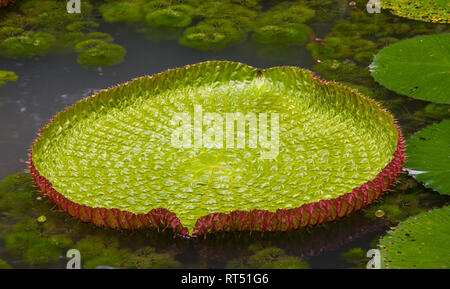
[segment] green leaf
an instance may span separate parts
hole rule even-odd
[[[444,23],[450,23],[450,2],[447,0],[383,0],[381,2],[382,8],[386,9],[390,9],[393,14],[411,19],[423,21],[427,22]]]
[[[261,70],[243,64],[230,62],[205,62],[165,72],[152,77],[143,77],[99,93],[58,114],[52,123],[45,127],[42,135],[33,147],[33,163],[40,174],[50,181],[54,189],[75,203],[93,207],[116,208],[134,213],[148,213],[151,209],[165,208],[177,215],[183,225],[192,230],[198,218],[216,212],[228,212],[235,210],[265,209],[271,211],[298,207],[303,204],[336,198],[375,178],[392,159],[399,137],[391,115],[369,99],[335,83],[324,83],[307,70],[291,67],[279,67]],[[176,112],[187,112],[193,120],[194,105],[201,105],[204,113],[214,112],[225,118],[225,113],[253,113],[260,120],[260,113],[279,113],[279,146],[275,159],[261,159],[262,153],[267,152],[258,141],[256,149],[248,146],[248,127],[245,148],[205,148],[176,148],[171,143],[171,134],[181,126],[173,118]],[[209,128],[204,124],[203,133]]]
[[[450,194],[450,183],[448,179],[450,172],[450,120],[444,120],[441,123],[429,126],[412,136],[407,143],[407,154],[408,156],[406,166],[418,181],[423,182],[426,187],[435,189],[442,194]]]
[[[380,240],[382,260],[385,268],[396,269],[444,269],[449,267],[450,261],[450,244],[447,239],[450,234],[450,206],[422,213],[415,217],[411,217],[390,232]]]
[[[442,34],[422,36],[404,40],[388,46],[381,50],[376,56],[370,67],[372,75],[376,81],[387,88],[404,95],[417,99],[426,100],[432,102],[450,104],[450,34],[444,33]]]

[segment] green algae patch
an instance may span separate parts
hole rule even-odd
[[[112,42],[112,35],[95,31],[99,26],[92,13],[93,6],[86,0],[80,13],[66,13],[66,3],[56,0],[26,0],[5,9],[0,18],[0,56],[10,58],[22,58],[46,55],[50,52],[64,53],[71,52],[73,47],[80,42],[92,39],[102,40],[106,42]],[[100,46],[82,53],[78,59],[79,64],[87,67],[112,65],[121,62],[125,53],[125,49],[117,44],[104,43]],[[110,15],[120,13],[121,9],[117,12],[110,11]],[[122,4],[127,6],[127,2]]]
[[[150,13],[146,15],[146,21],[148,25],[155,27],[185,27],[191,24],[192,20],[191,14],[193,13],[191,8],[188,6],[179,5],[175,5],[169,8],[157,10]]]
[[[291,256],[287,255],[283,249],[275,247],[261,248],[259,250],[255,250],[254,246],[250,246],[249,250],[254,252],[254,254],[250,256],[233,259],[227,262],[227,269],[247,269],[249,268],[254,269],[309,269],[309,264],[295,256]]]
[[[228,62],[206,62],[168,71],[151,77],[146,76],[98,93],[57,114],[52,122],[43,129],[41,135],[32,148],[31,169],[35,182],[42,192],[70,215],[83,221],[114,228],[170,227],[183,234],[197,235],[214,231],[253,230],[284,231],[337,219],[364,207],[382,194],[394,180],[403,163],[403,143],[392,116],[372,101],[353,90],[333,83],[325,83],[309,71],[294,67],[278,67],[262,70],[238,63]],[[243,131],[236,128],[221,136],[220,131],[225,128],[225,115],[240,113],[248,118]],[[191,141],[192,146],[180,146],[174,137],[181,128],[182,141]],[[192,118],[181,126],[177,117],[181,115]],[[269,126],[256,128],[252,116]],[[203,122],[192,116],[200,110]],[[249,137],[258,132],[257,142],[252,142]],[[230,141],[229,146],[224,142],[227,135]],[[261,137],[266,130],[268,138]],[[238,142],[244,133],[244,142]],[[204,145],[198,143],[198,134]],[[211,121],[211,112],[216,119]]]
[[[9,82],[14,82],[18,80],[18,76],[12,71],[6,71],[0,70],[0,87],[5,85]]]
[[[241,42],[246,39],[246,33],[243,33],[230,25],[226,21],[221,23],[225,25],[217,26],[212,23],[206,22],[200,22],[198,25],[188,28],[184,31],[182,36],[179,40],[179,44],[193,48],[206,51],[211,50],[220,50],[224,48],[228,45],[236,44]]]
[[[341,256],[346,262],[351,264],[352,265],[353,265],[352,269],[364,269],[366,268],[366,264],[368,259],[366,255],[368,253],[361,248],[354,248],[342,254],[341,255]]]
[[[106,42],[108,40],[112,40],[112,38],[108,38],[109,35],[102,35],[97,33],[94,35],[98,37],[105,39],[103,40],[94,38],[83,41],[76,44],[74,48],[76,52],[80,53],[76,61],[81,65],[86,67],[103,66],[109,66],[118,64],[122,62],[125,55],[126,51],[123,47],[119,45]]]
[[[138,3],[128,2],[121,2],[117,1],[102,5],[99,9],[105,21],[113,23],[118,22],[128,22],[128,23],[141,21],[143,17],[142,11],[140,6]]]
[[[48,33],[42,32],[27,32],[20,35],[10,37],[0,42],[0,55],[11,58],[23,57],[27,57],[46,54],[54,44],[55,40],[54,36]]]
[[[267,25],[256,30],[253,36],[254,41],[263,44],[268,45],[285,44],[289,44],[300,45],[306,42],[308,38],[312,33],[311,29],[307,25],[301,24],[288,24],[281,26]]]
[[[429,269],[433,268],[448,269],[450,262],[450,247],[448,241],[448,237],[450,233],[449,221],[450,213],[450,208],[449,206],[422,213],[416,216],[408,219],[396,227],[380,240],[380,244],[383,264],[384,268],[397,269]]]
[[[69,248],[72,244],[73,241],[69,238],[61,235],[55,235],[52,233],[54,226],[48,222],[44,223],[40,223],[36,220],[29,218],[25,218],[15,224],[13,232],[7,235],[5,239],[5,248],[7,252],[15,256],[19,256],[28,264],[38,264],[51,263],[57,261],[63,254],[63,250]]]
[[[0,211],[5,215],[12,217],[21,217],[28,211],[32,208],[33,201],[33,197],[36,193],[36,191],[32,184],[33,184],[31,179],[29,175],[25,174],[14,174],[4,178],[0,183]]]
[[[12,267],[5,261],[1,259],[0,260],[0,269],[12,269]]]

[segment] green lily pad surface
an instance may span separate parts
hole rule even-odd
[[[450,33],[444,33],[442,34],[422,36],[404,40],[388,46],[381,50],[376,56],[371,66],[371,73],[377,82],[386,87],[396,92],[413,98],[435,102],[449,104],[450,100]]]
[[[407,143],[407,152],[408,156],[406,166],[414,176],[418,180],[424,183],[426,187],[432,188],[443,194],[450,194],[450,183],[448,180],[450,173],[450,120],[445,120],[438,124],[429,126],[412,136]]]
[[[45,127],[41,136],[32,148],[34,165],[41,175],[50,181],[54,189],[73,202],[91,207],[115,208],[135,213],[146,213],[153,208],[165,208],[176,214],[180,221],[191,232],[198,218],[214,212],[228,212],[235,210],[265,209],[270,211],[298,207],[303,204],[336,198],[375,178],[393,158],[399,136],[391,115],[382,109],[375,103],[352,90],[333,83],[324,83],[307,70],[291,67],[278,67],[262,70],[238,63],[228,62],[205,62],[165,72],[152,77],[146,76],[107,90],[77,103],[72,107],[58,114],[52,123]],[[221,143],[219,134],[213,136],[214,146],[198,145],[193,135],[203,131],[203,141],[213,127],[221,127],[218,120],[206,124],[207,113],[216,113],[218,118],[222,118],[225,131],[225,114],[238,112],[246,115],[255,114],[260,125],[266,113],[270,141],[279,139],[278,145],[264,146],[261,140],[262,130],[258,128],[258,139],[256,147],[249,147],[249,134],[256,131],[254,126],[246,123],[244,147],[238,147],[237,141],[231,148],[225,145],[225,132]],[[187,126],[181,127],[189,136],[192,146],[188,148],[174,146],[172,140],[175,131],[180,130],[181,123],[175,120],[175,112],[190,115],[191,129]],[[195,127],[193,113],[200,105],[203,113],[203,125]],[[272,158],[264,158],[270,149]],[[272,134],[279,126],[279,135]],[[237,128],[231,136],[237,137]]]
[[[383,264],[385,268],[396,269],[434,269],[438,268],[445,269],[450,267],[450,244],[447,239],[450,234],[450,207],[446,207],[419,214],[418,216],[409,218],[391,231],[384,237],[380,241],[381,252]]]
[[[450,23],[450,2],[447,0],[383,0],[381,2],[382,8],[386,9],[390,9],[393,14],[415,20],[426,21],[424,22],[446,23]]]

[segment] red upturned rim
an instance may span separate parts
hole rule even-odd
[[[328,221],[335,221],[363,208],[372,203],[388,190],[402,170],[405,160],[405,147],[403,138],[395,118],[393,122],[398,134],[397,146],[392,159],[374,179],[366,182],[360,186],[355,188],[349,193],[344,194],[337,198],[304,204],[299,207],[288,209],[279,209],[274,212],[261,209],[256,209],[248,211],[234,210],[227,213],[211,213],[197,219],[191,236],[198,236],[216,232],[233,231],[273,231],[271,232],[294,230],[303,227],[319,225]],[[91,207],[73,202],[54,189],[51,183],[37,171],[33,162],[33,153],[30,149],[30,170],[34,182],[42,194],[56,204],[60,210],[67,212],[70,216],[75,217],[82,222],[90,222],[97,226],[119,229],[164,229],[169,228],[185,237],[189,237],[189,230],[182,225],[176,214],[164,208],[155,208],[146,213],[137,214],[115,208]],[[353,89],[347,88],[377,105],[380,110],[385,110],[376,102]],[[328,83],[321,79],[312,72],[312,78],[317,78],[324,83]],[[38,141],[43,132],[42,128],[34,143]]]

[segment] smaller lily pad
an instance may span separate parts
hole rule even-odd
[[[384,268],[397,269],[444,269],[449,267],[450,263],[450,244],[447,239],[450,234],[450,224],[449,220],[450,214],[450,206],[427,212],[422,213],[415,217],[411,217],[390,232],[380,240],[381,255]]]
[[[377,82],[389,89],[401,94],[414,98],[433,102],[450,104],[450,71],[450,33],[441,33],[443,34],[421,36],[404,40],[388,46],[383,49],[376,55],[374,60],[370,66],[371,74]]]
[[[450,195],[450,183],[448,180],[450,173],[450,120],[445,120],[438,124],[429,126],[412,136],[407,143],[407,153],[408,157],[406,167],[409,168],[409,173],[413,175],[416,179],[424,183],[425,186],[436,190],[443,194]]]

